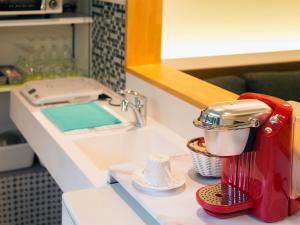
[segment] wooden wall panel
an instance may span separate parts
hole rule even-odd
[[[162,0],[127,0],[126,37],[126,67],[135,66],[149,64],[159,64],[161,61],[161,46],[162,24]]]

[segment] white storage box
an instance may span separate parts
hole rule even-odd
[[[21,143],[23,144],[9,145],[4,147],[0,147],[0,172],[8,171],[30,167],[32,166],[34,157],[34,153],[30,146],[26,143]]]

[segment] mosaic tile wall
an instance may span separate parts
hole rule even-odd
[[[124,70],[125,62],[125,5],[106,2],[98,0],[93,0],[92,13],[93,17],[92,34],[92,66],[91,64],[92,71],[91,76],[110,88],[116,91],[125,87],[125,68]]]
[[[62,192],[57,185],[46,169],[40,166],[36,166],[28,169],[4,173],[0,173],[0,225],[61,225]]]

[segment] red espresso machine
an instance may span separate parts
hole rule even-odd
[[[245,93],[240,96],[237,101],[218,103],[211,105],[202,111],[200,117],[194,120],[194,125],[203,129],[206,146],[209,155],[214,156],[223,157],[223,163],[221,183],[214,185],[204,186],[197,191],[196,196],[198,202],[208,214],[220,218],[228,218],[248,212],[252,213],[256,217],[266,222],[274,222],[279,221],[295,213],[300,206],[300,188],[296,185],[300,183],[298,179],[294,174],[293,169],[297,168],[293,164],[296,151],[293,146],[294,139],[293,126],[294,122],[293,115],[293,107],[286,101],[273,97],[265,95],[252,93]],[[299,148],[297,157],[300,157]]]

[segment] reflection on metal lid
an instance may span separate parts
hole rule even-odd
[[[240,100],[229,102],[225,102],[213,104],[209,106],[203,110],[198,118],[194,120],[194,125],[206,129],[238,129],[252,127],[257,127],[263,124],[270,115],[272,113],[272,109],[268,105],[261,101],[252,99],[246,100]]]

